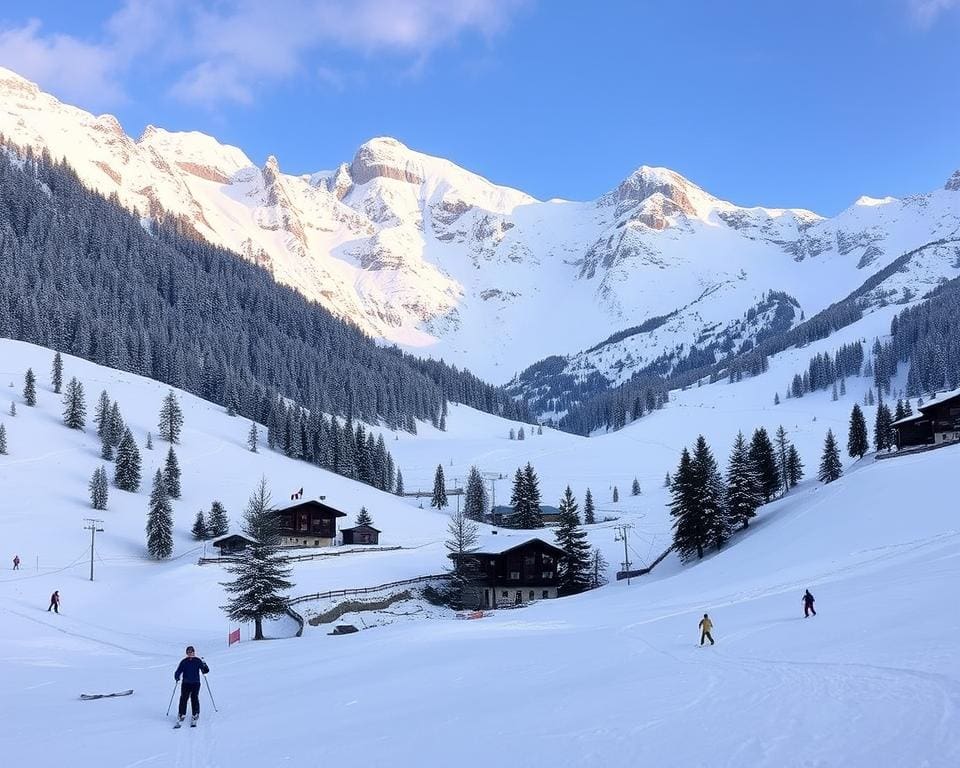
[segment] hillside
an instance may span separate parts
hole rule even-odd
[[[487,764],[492,758],[534,766],[671,764],[783,766],[954,765],[960,757],[960,666],[953,648],[960,623],[944,600],[959,575],[960,547],[952,505],[942,503],[943,480],[956,464],[959,447],[875,464],[869,456],[828,487],[809,481],[764,509],[747,534],[693,567],[669,559],[648,577],[470,622],[441,613],[428,618],[385,616],[393,622],[344,638],[308,626],[303,638],[227,646],[218,566],[196,566],[197,546],[187,535],[194,512],[216,496],[235,519],[258,476],[266,475],[278,501],[300,486],[352,511],[368,506],[387,543],[413,548],[297,564],[297,592],[367,585],[434,571],[443,560],[445,516],[270,451],[251,454],[244,445],[247,424],[211,404],[181,392],[186,421],[179,453],[185,494],[175,505],[175,558],[161,564],[144,559],[143,526],[147,494],[113,490],[97,544],[96,581],[88,582],[86,481],[99,461],[94,431],[72,432],[59,423],[60,402],[47,386],[50,350],[4,339],[0,344],[0,379],[18,405],[16,417],[0,416],[8,431],[9,455],[0,457],[4,501],[0,524],[8,558],[19,552],[25,569],[0,577],[0,671],[17,703],[0,724],[6,760],[36,766],[227,765],[327,761],[343,764]],[[473,462],[495,472],[533,461],[549,502],[567,482],[593,485],[600,507],[635,525],[633,545],[643,558],[669,526],[657,481],[699,430],[706,433],[721,459],[736,428],[785,422],[810,469],[827,425],[841,431],[855,391],[836,404],[823,392],[774,407],[763,394],[812,350],[778,355],[768,376],[676,392],[663,410],[614,434],[587,439],[548,430],[519,442],[505,436],[512,423],[462,407],[451,407],[447,432],[423,424],[418,437],[400,432],[392,447],[412,486],[428,482],[438,461],[453,475]],[[154,426],[165,385],[66,356],[65,373],[83,380],[89,403],[106,387],[140,441]],[[204,691],[201,727],[173,734],[164,716],[174,666],[189,641],[207,658],[217,713]],[[26,366],[39,372],[38,406],[25,407],[18,393]],[[716,647],[696,647],[696,623],[705,610],[716,622]],[[622,548],[600,523],[589,534],[615,564]],[[124,699],[80,703],[78,693],[131,688],[136,694]],[[804,621],[799,601],[805,587],[815,592],[818,616]],[[154,451],[143,451],[145,478],[161,460],[167,445],[157,439]],[[600,497],[602,482],[621,484],[622,500],[617,506]],[[53,588],[64,597],[61,616],[43,611]],[[625,487],[637,473],[646,493],[629,498]],[[270,633],[287,636],[292,628],[279,621]],[[871,315],[850,332],[870,333]],[[360,744],[341,735],[375,733]]]

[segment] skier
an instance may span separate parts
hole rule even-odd
[[[713,625],[706,612],[698,625],[701,631],[701,635],[700,646],[704,645],[705,640],[709,640],[711,645],[715,644],[711,634],[711,632]]]
[[[20,559],[18,555],[15,555],[14,559],[13,560],[13,570],[19,570],[20,564]]]
[[[58,591],[54,591],[50,599],[50,604],[48,608],[48,612],[52,609],[55,613],[59,614],[59,609],[60,599]]]
[[[814,597],[809,590],[805,590],[802,600],[804,607],[804,618],[809,617],[810,614],[816,616],[816,612],[814,608],[814,604],[815,600]]]
[[[179,682],[182,674],[181,692],[178,713],[178,720],[174,727],[179,728],[186,715],[187,701],[190,700],[192,717],[191,727],[195,727],[199,718],[200,709],[199,694],[201,686],[201,679],[200,675],[209,673],[209,666],[200,658],[195,656],[195,650],[193,646],[186,646],[186,656],[179,664],[175,672],[175,681]]]

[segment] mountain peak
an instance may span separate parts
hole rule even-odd
[[[35,95],[40,92],[38,85],[7,68],[0,67],[0,90],[11,92],[21,92]]]
[[[359,147],[350,166],[350,174],[355,184],[364,184],[376,178],[387,178],[414,184],[423,184],[424,176],[417,154],[396,139],[389,137],[377,137],[366,142]]]
[[[945,184],[944,189],[948,191],[960,191],[960,168],[952,174]]]
[[[667,168],[642,165],[621,183],[616,190],[601,198],[602,202],[615,204],[618,217],[636,208],[655,195],[668,202],[671,210],[691,215],[697,215],[696,202],[712,200],[704,191],[681,175]]]

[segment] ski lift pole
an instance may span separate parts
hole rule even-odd
[[[215,703],[214,697],[213,697],[211,688],[207,679],[207,675],[204,675],[203,678],[215,712],[219,711]]]

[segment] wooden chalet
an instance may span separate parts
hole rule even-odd
[[[514,528],[513,524],[516,514],[512,506],[499,505],[493,508],[492,512],[486,515],[487,521],[493,525]],[[548,505],[540,504],[541,515],[544,525],[549,525],[558,524],[560,520],[560,513],[558,508]]]
[[[284,546],[307,547],[320,547],[334,545],[337,535],[337,518],[346,517],[346,513],[342,512],[331,506],[316,500],[308,500],[280,509],[275,509],[274,512],[279,518],[280,545]]]
[[[477,606],[491,608],[527,603],[534,600],[558,597],[558,565],[565,555],[561,549],[537,537],[491,534],[481,539],[477,550],[462,556],[472,559],[481,575],[478,581]],[[448,555],[455,561],[461,556],[455,553]]]
[[[898,450],[904,450],[924,446],[933,446],[960,441],[960,388],[949,392],[940,393],[918,408],[920,412],[892,423],[896,433]]]
[[[259,543],[254,540],[241,534],[231,534],[212,541],[212,546],[218,549],[220,556],[225,556],[237,554],[245,551],[247,547]]]
[[[350,544],[365,545],[374,545],[379,544],[379,535],[381,531],[369,525],[359,525],[352,528],[347,528],[341,530],[344,545]]]

